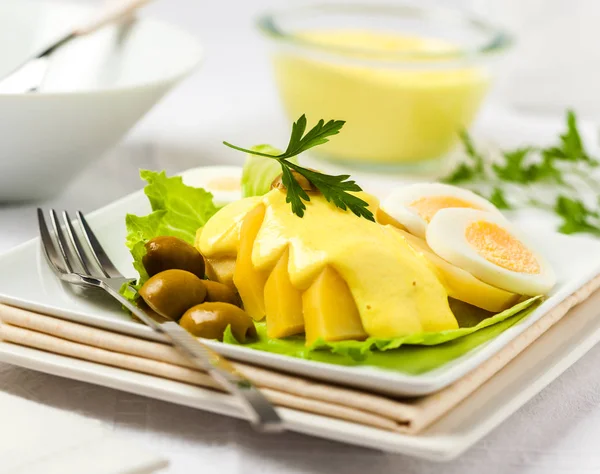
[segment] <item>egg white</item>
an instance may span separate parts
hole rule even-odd
[[[393,190],[387,198],[382,202],[381,209],[401,224],[412,234],[425,239],[428,222],[414,209],[410,207],[410,204],[422,198],[426,198],[432,196],[447,196],[456,198],[473,204],[475,208],[501,215],[499,210],[487,200],[468,190],[447,184],[437,183],[419,183],[411,185],[399,187]]]
[[[531,296],[545,294],[556,284],[556,276],[550,264],[540,253],[535,251],[533,247],[521,233],[503,217],[489,212],[463,208],[449,208],[438,211],[430,222],[426,232],[426,240],[431,249],[439,256],[445,260],[467,271],[477,278],[484,282],[510,292]],[[540,271],[536,274],[515,271],[505,268],[487,260],[467,241],[466,232],[468,226],[475,222],[488,222],[498,225],[523,244],[532,254],[538,263]]]
[[[234,166],[214,166],[210,167],[202,167],[189,170],[185,172],[182,176],[184,184],[194,187],[199,187],[204,189],[212,194],[215,205],[222,206],[231,202],[236,201],[242,198],[241,184],[242,168]],[[232,189],[224,189],[219,186],[218,180],[225,180],[237,185]]]

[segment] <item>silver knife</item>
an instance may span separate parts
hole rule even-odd
[[[151,1],[149,0],[126,0],[105,9],[90,21],[77,27],[48,46],[0,80],[0,94],[8,94],[29,93],[38,91],[45,77],[50,64],[50,56],[57,50],[74,39],[94,32],[106,25],[131,16],[133,12]]]
[[[12,94],[36,92],[42,83],[50,64],[50,55],[56,50],[76,37],[75,33],[72,32],[53,43],[43,51],[25,62],[3,79],[0,82],[0,94]]]

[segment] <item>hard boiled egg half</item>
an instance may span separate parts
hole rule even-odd
[[[242,198],[241,185],[242,168],[235,166],[214,166],[191,169],[185,172],[182,176],[183,181],[186,186],[199,187],[204,189],[212,194],[215,205],[222,206],[231,202],[236,201]]]
[[[498,214],[475,209],[461,208],[439,209],[431,219],[426,229],[426,243],[439,257],[452,264],[467,271],[480,280],[501,289],[518,294],[533,296],[547,293],[555,285],[556,277],[550,265],[505,218]]]
[[[428,225],[439,210],[449,208],[462,208],[486,211],[493,213],[501,217],[501,213],[495,206],[485,199],[468,190],[446,184],[436,183],[420,183],[395,189],[383,202],[381,206],[382,210],[407,229],[410,233],[424,239]]]

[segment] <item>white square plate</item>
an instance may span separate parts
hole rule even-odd
[[[566,297],[571,294],[600,272],[600,261],[590,257],[600,255],[600,243],[591,239],[570,237],[554,233],[540,232],[533,228],[526,229],[539,250],[549,258],[560,278],[549,298],[529,316],[494,339],[441,367],[419,375],[411,375],[370,367],[349,367],[299,359],[211,341],[208,343],[221,353],[231,358],[319,379],[392,395],[407,396],[429,394],[449,385],[489,358]],[[134,321],[104,294],[88,294],[84,296],[58,281],[45,262],[38,239],[34,239],[0,257],[0,267],[11,270],[0,273],[0,302],[5,303],[112,330],[152,339],[158,338],[148,327]],[[123,274],[134,276],[130,255],[125,245],[125,217],[126,213],[147,214],[150,208],[145,195],[139,191],[89,215],[89,221],[106,251]]]

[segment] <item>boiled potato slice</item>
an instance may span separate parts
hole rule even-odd
[[[367,338],[357,307],[347,284],[335,270],[327,266],[303,294],[302,299],[304,313],[306,344],[309,345],[319,338],[328,341],[335,341],[351,339],[359,340]]]
[[[277,338],[290,336],[304,332],[304,320],[302,308],[302,293],[292,285],[288,271],[289,251],[287,248],[271,273],[266,283],[264,291],[265,308],[267,321],[267,335],[271,338]]]
[[[206,264],[206,275],[209,280],[220,282],[230,287],[235,290],[236,288],[233,282],[233,276],[235,268],[236,259],[232,257],[223,257],[225,258],[207,259],[205,260]]]
[[[252,197],[233,202],[220,209],[214,216],[209,219],[205,226],[197,231],[195,242],[195,246],[201,254],[210,258],[235,257],[237,254],[239,242],[241,226],[248,212],[260,204],[260,197]]]
[[[238,291],[244,305],[246,311],[254,320],[262,320],[265,316],[264,290],[268,275],[267,271],[260,271],[255,268],[252,262],[252,253],[254,241],[263,221],[265,213],[265,208],[264,204],[260,204],[247,213],[241,226],[240,233],[239,249],[233,275],[233,281]]]

